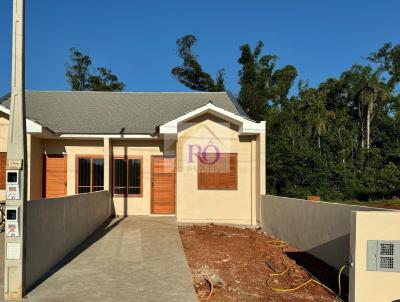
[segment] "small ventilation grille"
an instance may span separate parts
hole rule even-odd
[[[392,243],[381,243],[380,246],[380,255],[385,255],[394,256],[394,244]]]
[[[367,270],[370,271],[396,272],[400,272],[400,241],[392,240],[394,241],[384,240],[367,240]]]
[[[393,257],[386,257],[382,256],[384,257],[380,257],[380,263],[379,268],[382,269],[393,269],[394,267],[394,261]]]

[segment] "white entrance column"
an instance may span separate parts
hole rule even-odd
[[[111,191],[112,187],[111,183],[112,179],[112,150],[112,144],[110,138],[106,137],[104,139],[104,190],[108,190],[109,191],[110,201],[110,208],[112,205],[112,197]],[[109,210],[112,212],[112,209]]]
[[[25,230],[26,220],[27,176],[26,128],[25,115],[25,74],[24,67],[25,63],[24,46],[24,17],[25,11],[24,4],[24,0],[13,0],[13,37],[12,60],[12,87],[9,130],[7,156],[7,173],[13,172],[12,176],[7,179],[7,187],[11,189],[6,191],[6,211],[13,209],[13,213],[16,216],[7,218],[15,218],[13,225],[6,225],[5,234],[5,255],[4,278],[4,298],[7,300],[21,300],[26,290],[25,277]],[[15,220],[19,227],[19,232],[15,232]],[[16,177],[19,173],[19,182],[15,183]],[[9,187],[11,181],[13,181],[13,188]],[[19,189],[19,194],[14,193]]]

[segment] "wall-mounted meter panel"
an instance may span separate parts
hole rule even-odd
[[[371,240],[367,240],[367,270],[370,271],[398,272],[400,272],[400,241],[387,241]]]
[[[20,194],[20,183],[21,185],[20,176],[20,171],[18,170],[7,170],[6,173],[6,196],[7,200],[19,200],[21,199]]]
[[[6,215],[5,228],[6,236],[9,237],[19,237],[20,235],[20,207],[18,206],[7,206],[6,209]]]

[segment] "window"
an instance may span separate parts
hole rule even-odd
[[[6,169],[6,157],[7,153],[3,152],[1,153],[0,154],[0,189],[3,190],[5,189],[5,185]]]
[[[114,195],[135,196],[142,196],[142,158],[114,158]]]
[[[77,165],[78,169],[77,176],[77,193],[83,193],[94,192],[104,190],[104,158],[97,156],[83,156],[77,158]]]
[[[237,153],[208,153],[198,158],[198,189],[218,189],[237,190]]]

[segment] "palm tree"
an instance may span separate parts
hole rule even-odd
[[[321,138],[326,132],[326,128],[328,112],[327,110],[323,93],[321,93],[315,89],[310,88],[302,91],[302,99],[304,99],[304,103],[303,106],[305,107],[306,113],[305,117],[310,130],[316,135],[318,144],[318,148],[321,149]]]
[[[371,142],[370,126],[376,112],[375,108],[377,103],[385,103],[390,99],[391,95],[389,87],[381,80],[379,72],[374,72],[370,66],[354,65],[349,72],[345,72],[342,76],[342,80],[347,81],[350,85],[349,96],[353,103],[353,107],[357,110],[361,125],[361,133],[362,137],[361,144],[362,148],[367,147],[369,150]]]

